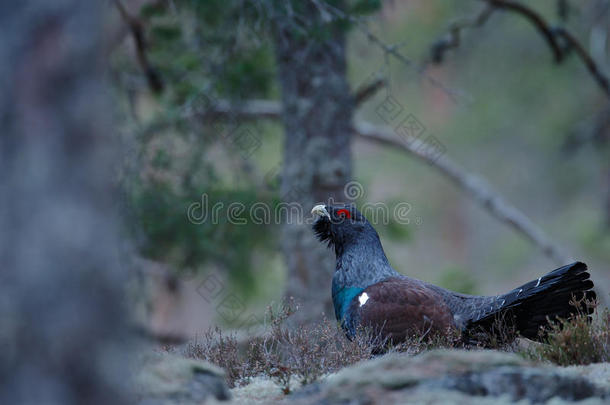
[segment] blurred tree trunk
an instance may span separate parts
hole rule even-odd
[[[125,312],[122,306],[122,271],[118,257],[118,232],[114,209],[117,200],[113,181],[115,151],[109,142],[113,137],[109,127],[101,58],[102,18],[102,3],[76,0],[33,0],[22,2],[3,2],[0,6],[0,25],[4,28],[0,43],[0,172],[0,189],[3,197],[0,207],[0,403],[89,404],[125,403]]]
[[[283,166],[281,176],[281,196],[284,203],[298,203],[302,208],[305,219],[310,217],[309,212],[315,203],[328,201],[330,197],[336,201],[344,201],[343,188],[351,176],[351,124],[353,112],[353,102],[346,78],[345,29],[336,22],[324,21],[318,9],[310,2],[291,1],[276,6],[273,31],[283,102],[283,123],[285,128]],[[330,284],[335,265],[334,253],[314,239],[312,230],[309,225],[289,215],[283,229],[282,248],[288,271],[286,295],[294,298],[302,304],[296,318],[303,320],[318,319],[324,311],[328,315],[332,314]],[[286,12],[287,4],[291,5],[291,13]]]

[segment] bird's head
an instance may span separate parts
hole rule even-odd
[[[313,225],[313,229],[318,239],[322,242],[327,242],[329,247],[334,246],[335,250],[338,255],[348,246],[361,243],[369,243],[373,240],[378,241],[379,239],[376,231],[364,216],[356,208],[353,204],[347,204],[327,205],[321,204],[314,207],[311,212],[318,216]]]

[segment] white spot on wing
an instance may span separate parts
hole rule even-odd
[[[535,287],[538,287],[540,284],[541,279],[540,277],[537,281],[537,283]]]
[[[362,307],[368,301],[369,297],[367,293],[365,292],[358,297],[360,303],[360,307]]]
[[[522,287],[521,290],[520,288],[518,292],[517,295],[518,297],[519,295],[523,290]]]

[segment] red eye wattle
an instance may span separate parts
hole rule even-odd
[[[351,218],[351,214],[349,210],[345,209],[341,209],[337,211],[337,215],[341,217],[347,218]]]

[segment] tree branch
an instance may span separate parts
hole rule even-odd
[[[556,264],[561,265],[568,263],[572,260],[561,253],[561,249],[535,224],[524,214],[491,189],[483,179],[467,171],[444,155],[437,159],[428,154],[417,145],[405,142],[389,127],[376,126],[369,123],[360,121],[355,123],[353,127],[355,135],[362,140],[400,149],[416,157],[434,168],[498,220],[508,225],[531,242]],[[209,111],[202,115],[197,115],[198,118],[223,117],[228,117],[240,119],[281,119],[282,107],[278,102],[266,100],[254,100],[234,105],[225,101],[219,102]]]
[[[461,35],[462,31],[468,28],[475,28],[480,27],[485,24],[492,14],[495,8],[487,5],[476,17],[468,19],[460,20],[450,25],[447,36],[437,41],[432,45],[431,54],[432,62],[438,64],[442,63],[446,51],[459,47],[461,42]]]
[[[545,233],[524,214],[491,189],[482,178],[470,173],[444,155],[437,159],[434,159],[424,152],[410,144],[404,142],[389,128],[375,126],[365,122],[355,123],[355,131],[360,138],[368,141],[401,149],[429,164],[476,202],[498,220],[505,223],[524,236],[542,251],[549,258],[559,265],[568,263],[573,260],[561,253],[561,249],[553,243]]]
[[[455,23],[450,27],[446,38],[437,41],[431,46],[432,63],[441,63],[446,51],[460,46],[460,34],[464,29],[469,28],[479,27],[485,24],[495,9],[504,9],[519,14],[529,21],[538,31],[551,49],[556,63],[563,63],[570,50],[574,50],[586,67],[593,78],[606,95],[610,99],[610,81],[597,64],[583,45],[564,27],[553,27],[538,13],[529,7],[520,3],[509,0],[482,0],[488,4],[488,8],[484,9],[479,15],[473,18]]]
[[[608,78],[602,71],[591,56],[575,37],[566,28],[560,27],[553,28],[544,18],[530,8],[522,4],[507,0],[483,0],[494,7],[507,9],[522,15],[532,23],[538,30],[552,49],[556,62],[561,64],[569,51],[573,49],[587,68],[590,73],[609,99],[610,99],[610,82]],[[562,46],[559,41],[559,37],[566,41]]]
[[[414,67],[418,73],[424,77],[430,84],[440,89],[451,99],[456,103],[463,95],[449,88],[435,78],[426,73],[425,66],[415,66],[414,62],[399,51],[398,46],[394,45],[389,45],[382,41],[379,37],[372,33],[362,19],[348,14],[322,0],[309,0],[330,18],[336,18],[348,21],[353,24],[365,35],[368,40],[379,47],[384,53],[386,57],[392,56],[405,65],[410,67]]]
[[[560,45],[551,27],[540,14],[528,7],[522,4],[508,0],[483,0],[493,7],[505,9],[512,11],[521,15],[532,23],[546,41],[551,49],[553,53],[556,62],[559,63],[562,61],[564,55]]]
[[[369,84],[358,89],[354,95],[354,101],[356,106],[360,105],[372,97],[383,87],[387,85],[385,78],[379,77]]]
[[[136,50],[137,58],[139,64],[146,76],[149,88],[154,92],[158,93],[162,91],[164,87],[164,84],[160,76],[150,63],[147,56],[146,49],[146,44],[143,26],[140,20],[130,14],[120,0],[113,0],[122,18],[128,27],[133,38]]]
[[[556,34],[562,37],[570,47],[569,49],[573,49],[583,62],[591,74],[609,98],[610,98],[610,81],[600,69],[591,56],[582,45],[570,32],[565,29],[560,27],[555,29]]]

